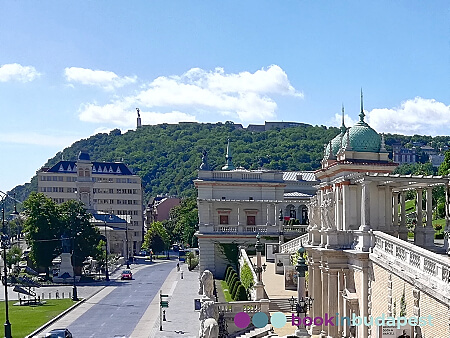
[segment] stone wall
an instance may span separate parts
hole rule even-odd
[[[402,295],[405,291],[406,311],[406,317],[419,316],[423,317],[432,316],[432,326],[427,325],[420,328],[422,336],[427,337],[445,338],[450,336],[449,324],[450,316],[450,312],[449,305],[440,300],[434,298],[419,290],[413,285],[397,275],[387,270],[373,262],[372,300],[372,316],[375,318],[384,314],[386,318],[391,315],[396,317],[400,316]],[[377,329],[373,325],[372,330],[375,338]],[[391,301],[391,308],[389,305]]]

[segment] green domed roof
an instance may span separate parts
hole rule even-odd
[[[381,136],[364,121],[364,115],[363,111],[360,115],[360,121],[350,128],[348,132],[344,135],[342,143],[345,147],[349,141],[346,139],[350,138],[349,145],[353,151],[362,152],[380,152],[381,144]]]
[[[331,148],[332,154],[336,156],[341,147],[345,143],[342,143],[342,139],[345,134],[347,130],[347,129],[344,123],[344,107],[342,107],[342,124],[340,128],[340,134],[339,134],[331,140]],[[325,154],[327,158],[328,157],[330,150],[329,144],[325,150]]]

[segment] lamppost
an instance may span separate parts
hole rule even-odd
[[[108,267],[108,244],[107,233],[107,229],[106,214],[105,214],[104,218],[104,222],[105,240],[105,280],[108,281],[110,280],[109,276]]]
[[[8,298],[7,277],[6,254],[6,249],[10,247],[10,243],[9,238],[6,232],[5,215],[5,200],[8,195],[3,192],[2,205],[2,228],[1,243],[1,247],[3,250],[3,266],[4,282],[5,304],[5,322],[4,326],[5,338],[11,338],[11,324],[9,321],[9,309]]]
[[[297,300],[292,296],[289,300],[290,305],[292,311],[296,310],[298,319],[297,329],[295,333],[296,337],[310,337],[304,325],[302,325],[307,312],[311,308],[313,301],[313,299],[309,297],[306,297],[305,284],[305,273],[308,269],[303,256],[305,252],[305,249],[302,244],[298,251],[299,257],[298,257],[296,266],[295,268],[297,272],[298,281],[297,286]]]
[[[78,236],[82,233],[80,232],[78,233],[72,237],[73,243],[72,256],[73,274],[73,291],[72,300],[75,301],[79,301],[77,294],[76,278],[75,269],[75,242],[76,236]]]
[[[130,269],[129,260],[129,255],[128,238],[128,217],[126,220],[126,261],[127,269]]]
[[[257,281],[254,286],[254,288],[256,292],[256,300],[262,299],[264,296],[264,285],[262,281],[262,273],[266,268],[266,264],[261,265],[261,254],[263,250],[263,246],[261,242],[260,241],[260,236],[258,233],[256,237],[257,240],[255,246],[257,257],[257,263],[255,268],[254,266],[254,270],[257,276]]]
[[[284,238],[283,223],[284,220],[282,208],[280,206],[279,217],[279,241],[280,249],[281,251],[281,246],[284,242]]]

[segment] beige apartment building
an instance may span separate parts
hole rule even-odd
[[[141,248],[143,236],[143,211],[141,178],[134,174],[123,162],[92,162],[89,155],[86,151],[80,151],[77,161],[60,161],[51,168],[43,167],[38,173],[38,191],[53,199],[57,203],[62,203],[68,200],[75,199],[82,201],[91,214],[104,213],[119,216],[127,221],[125,229],[128,229],[129,253],[137,252]]]

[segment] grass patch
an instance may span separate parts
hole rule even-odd
[[[24,337],[26,336],[68,308],[76,303],[70,299],[62,299],[54,300],[45,300],[46,304],[39,306],[14,306],[12,305],[18,301],[9,301],[9,317],[11,324],[13,337]],[[1,300],[0,307],[0,320],[3,324],[5,321],[5,302]]]
[[[407,213],[410,213],[415,211],[415,200],[409,200],[405,202],[405,208]]]
[[[222,288],[224,295],[226,301],[229,302],[233,301],[231,294],[230,295],[228,284],[227,285],[226,281],[222,280],[221,283]]]

